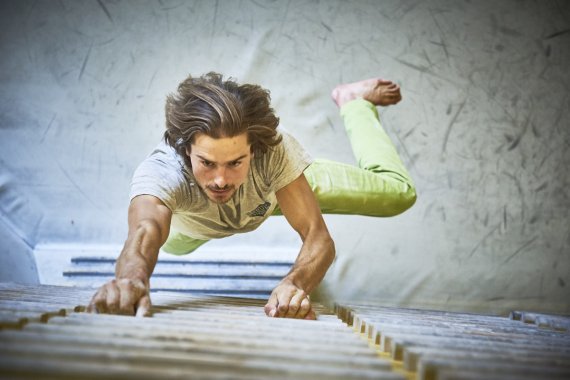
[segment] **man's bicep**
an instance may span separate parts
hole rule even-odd
[[[302,174],[296,179],[276,192],[276,196],[281,210],[291,226],[305,238],[310,228],[324,226],[324,221],[321,214],[318,202],[307,181],[304,175]]]
[[[157,227],[160,232],[160,237],[161,243],[164,243],[169,233],[172,214],[171,210],[157,197],[150,195],[140,195],[132,198],[129,208],[129,214],[128,218],[129,222],[129,230],[130,232],[135,230],[141,226],[141,224],[150,224]]]

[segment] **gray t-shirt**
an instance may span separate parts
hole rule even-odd
[[[160,199],[173,213],[171,228],[183,234],[196,239],[209,239],[226,237],[235,234],[254,230],[271,214],[277,205],[275,192],[287,185],[300,176],[313,160],[293,137],[280,129],[283,139],[281,143],[260,157],[253,157],[246,182],[238,188],[231,200],[224,204],[218,204],[209,200],[197,183],[190,168],[185,165],[183,160],[172,147],[162,141],[144,161],[137,168],[132,179],[130,196],[131,200],[138,195],[152,195]]]

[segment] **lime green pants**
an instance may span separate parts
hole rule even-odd
[[[322,212],[330,214],[348,214],[381,217],[393,216],[402,213],[413,205],[416,199],[415,187],[394,146],[381,125],[376,107],[363,99],[356,99],[344,105],[340,111],[358,167],[328,160],[317,159],[305,170],[304,174],[317,198]],[[162,249],[169,253],[180,255],[189,253],[208,241],[195,239],[173,231]],[[277,208],[273,215],[279,215],[281,211]]]

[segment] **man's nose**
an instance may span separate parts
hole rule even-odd
[[[219,167],[216,172],[215,175],[214,182],[216,186],[220,188],[224,188],[228,183],[227,180],[226,172],[226,168],[224,167]]]

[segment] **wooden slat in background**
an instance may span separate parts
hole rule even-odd
[[[336,306],[337,314],[357,331],[368,337],[382,355],[401,363],[403,371],[416,372],[416,378],[421,380],[444,379],[570,379],[570,335],[568,331],[561,328],[570,318],[563,316],[551,316],[542,314],[543,318],[549,318],[557,323],[537,325],[531,324],[523,324],[518,321],[503,317],[429,310],[394,308],[371,304],[342,304]]]
[[[24,308],[44,300],[45,312],[60,309],[62,299],[68,299],[65,315],[53,315],[44,321],[29,321],[16,329],[4,327],[0,332],[0,378],[44,379],[55,378],[92,379],[96,378],[155,379],[183,378],[230,379],[405,379],[402,375],[394,373],[390,362],[382,359],[363,340],[327,309],[315,304],[318,321],[308,321],[265,317],[263,310],[264,300],[196,295],[183,295],[160,292],[152,295],[153,305],[151,319],[77,312],[83,309],[94,291],[84,289],[48,286],[32,287],[0,284],[0,305],[18,303]]]

